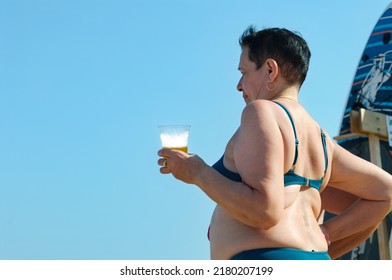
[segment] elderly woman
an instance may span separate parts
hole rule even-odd
[[[212,216],[209,233],[212,259],[330,259],[327,245],[347,241],[343,251],[349,250],[373,231],[375,227],[392,209],[392,177],[380,168],[350,153],[335,143],[315,121],[298,101],[299,90],[306,77],[310,58],[310,50],[302,37],[288,30],[279,28],[265,29],[257,32],[251,26],[241,35],[240,42],[242,50],[238,68],[242,75],[237,86],[238,91],[242,93],[246,105],[242,113],[240,126],[229,141],[222,157],[211,168],[200,157],[173,150],[163,149],[157,153],[162,157],[158,162],[162,174],[170,174],[184,182],[196,185],[218,204]],[[322,211],[321,194],[327,186],[335,190],[350,194],[358,199],[350,200],[350,207],[345,206],[338,216],[320,225],[318,219]],[[326,195],[326,205],[331,205],[331,199]]]

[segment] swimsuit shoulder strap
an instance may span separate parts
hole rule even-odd
[[[328,167],[328,160],[327,149],[326,140],[326,136],[323,130],[321,129],[320,128],[321,134],[321,138],[323,147],[325,163],[324,175],[325,175]]]
[[[292,125],[293,131],[294,131],[295,143],[295,155],[292,167],[293,170],[295,167],[295,166],[298,156],[298,149],[299,139],[298,141],[296,130],[293,119],[290,113],[286,107],[282,104],[276,101],[272,101],[278,105],[285,111],[289,118]]]

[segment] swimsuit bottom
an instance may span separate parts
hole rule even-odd
[[[291,248],[262,248],[260,249],[255,249],[243,251],[239,253],[234,255],[230,260],[329,260],[331,259],[327,252],[323,252],[309,251],[299,249]]]

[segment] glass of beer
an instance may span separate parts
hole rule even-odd
[[[162,125],[158,126],[160,134],[160,138],[162,143],[162,147],[174,150],[179,150],[188,153],[188,141],[189,135],[190,125]]]

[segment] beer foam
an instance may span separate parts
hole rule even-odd
[[[168,134],[162,133],[160,136],[162,142],[162,146],[170,148],[171,147],[186,147],[188,144],[188,132],[182,132],[184,133],[172,134]]]

